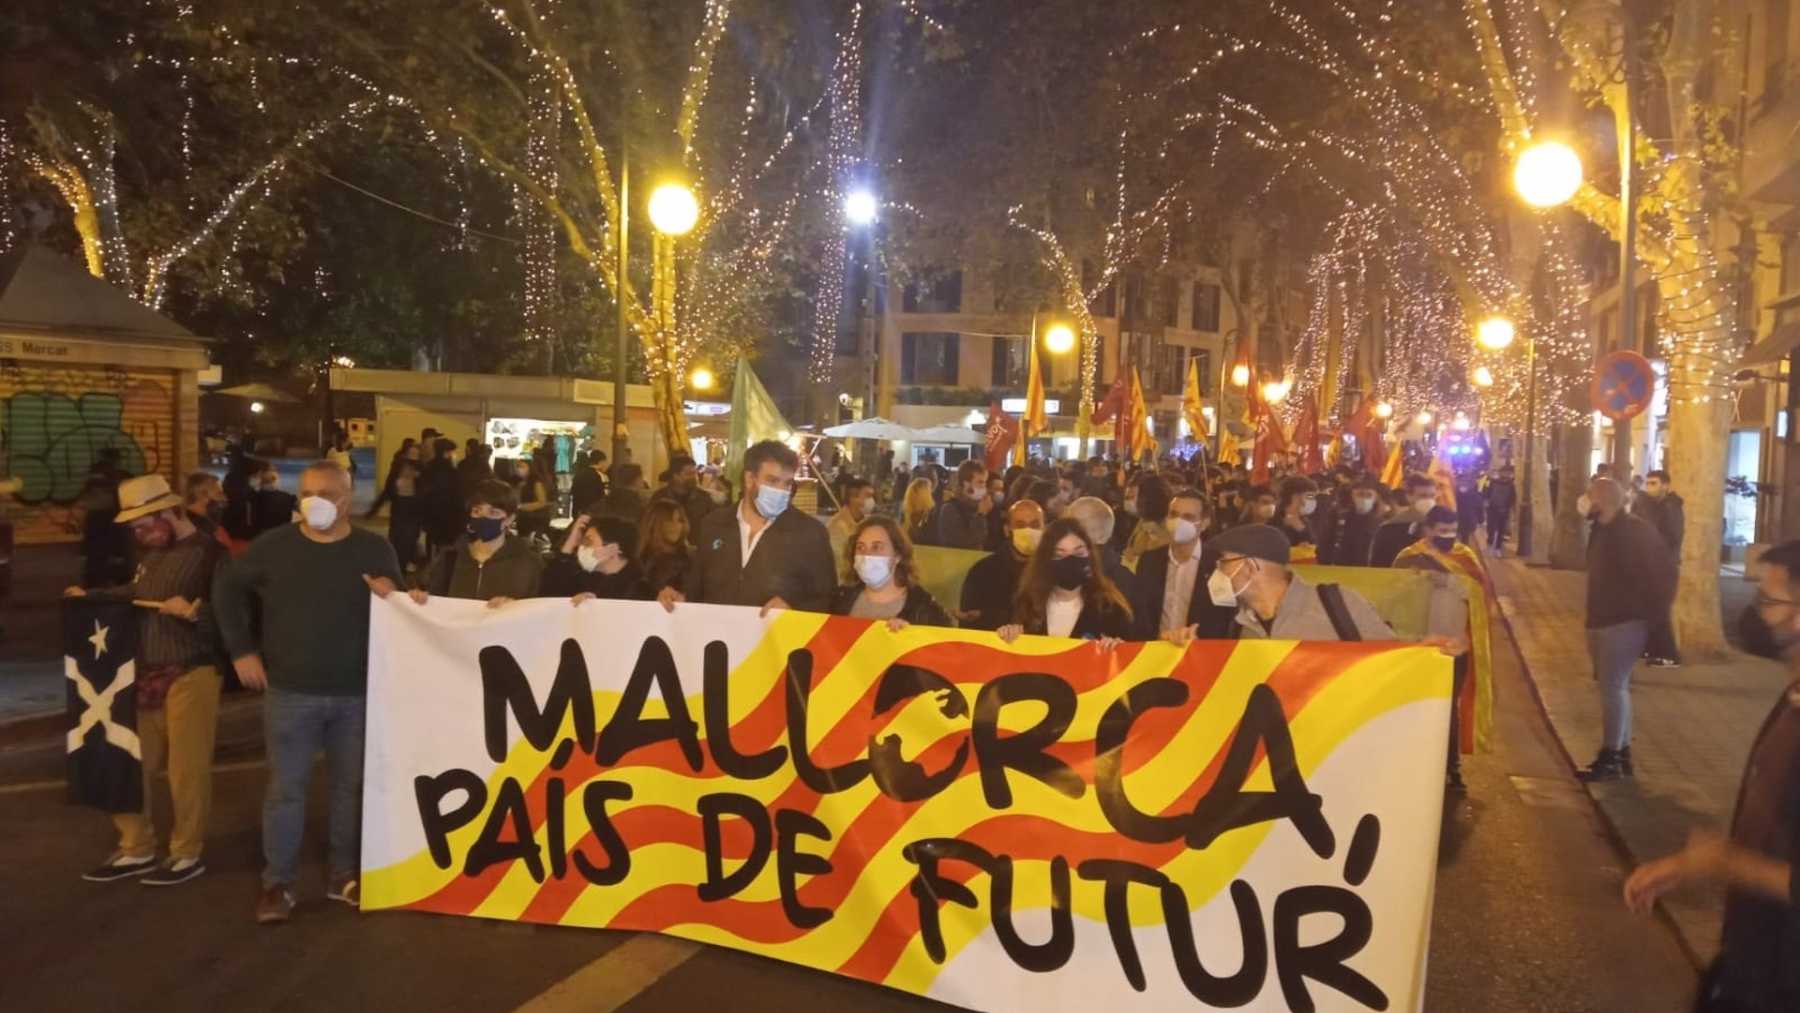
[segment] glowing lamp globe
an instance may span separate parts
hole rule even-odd
[[[1522,152],[1516,163],[1513,177],[1516,190],[1527,203],[1540,208],[1554,207],[1566,203],[1579,189],[1583,181],[1583,168],[1578,154],[1566,144],[1552,141],[1536,144]]]
[[[1515,340],[1515,327],[1508,318],[1501,316],[1491,316],[1479,322],[1476,331],[1477,341],[1485,348],[1497,351],[1505,349]]]
[[[1416,422],[1421,425],[1430,425],[1433,420],[1433,414],[1427,410],[1421,410],[1416,417]]]
[[[1072,329],[1066,324],[1054,324],[1047,329],[1044,334],[1045,347],[1053,354],[1063,354],[1068,352],[1075,346],[1075,335]]]
[[[1230,378],[1233,385],[1239,387],[1247,387],[1250,379],[1250,370],[1247,364],[1239,363],[1233,367]]]
[[[878,216],[878,203],[874,195],[867,191],[858,190],[850,193],[845,197],[844,206],[845,218],[850,224],[861,227],[873,223]]]
[[[1375,406],[1374,413],[1378,418],[1386,419],[1391,418],[1394,412],[1394,407],[1390,402],[1382,401]]]
[[[690,386],[697,390],[710,390],[714,386],[715,380],[714,374],[708,369],[704,367],[698,367],[692,371],[689,378]]]
[[[249,406],[250,411],[254,414],[260,414],[265,411],[265,407],[262,401],[253,401]]]
[[[1473,373],[1473,381],[1479,387],[1490,387],[1494,383],[1494,379],[1491,369],[1484,365],[1476,368]]]
[[[649,216],[652,224],[659,232],[669,236],[684,235],[693,229],[699,217],[699,203],[692,190],[680,183],[665,183],[654,190],[649,199]]]
[[[1262,385],[1261,391],[1265,400],[1272,404],[1282,402],[1290,391],[1291,384],[1284,380],[1267,382]]]

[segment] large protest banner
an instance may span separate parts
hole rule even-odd
[[[895,632],[864,620],[708,606],[531,601],[489,611],[478,603],[435,599],[423,608],[399,596],[373,602],[364,813],[363,906],[662,932],[744,950],[982,1010],[1090,1011],[1100,1002],[1140,1009],[1420,1009],[1440,821],[1450,685],[1448,660],[1432,650],[1391,644],[1201,641],[1189,646],[1126,644],[1107,654],[1093,643],[920,627]]]

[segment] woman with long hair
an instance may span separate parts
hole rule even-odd
[[[901,508],[901,518],[907,535],[913,544],[929,544],[928,534],[931,515],[936,505],[932,482],[928,478],[921,477],[913,479],[906,489]]]
[[[1126,511],[1136,516],[1138,520],[1121,555],[1124,566],[1134,569],[1143,554],[1171,544],[1172,539],[1166,523],[1171,499],[1171,488],[1165,479],[1155,474],[1147,474],[1137,483],[1135,493],[1127,493]]]
[[[688,514],[682,504],[672,499],[652,499],[645,510],[639,529],[638,564],[648,585],[649,592],[653,597],[666,587],[681,588],[692,559]]]
[[[519,506],[516,524],[518,534],[527,538],[548,532],[556,499],[556,483],[550,468],[551,457],[544,454],[533,454],[528,462],[526,476],[519,489]]]
[[[1107,650],[1132,634],[1133,611],[1123,592],[1105,575],[1100,550],[1075,518],[1061,518],[1049,525],[1023,570],[1014,602],[1014,621],[997,632],[1008,643],[1024,633],[1098,640]]]
[[[833,614],[863,618],[887,620],[890,628],[896,630],[912,624],[952,627],[951,619],[927,589],[918,585],[912,543],[898,522],[886,516],[876,515],[863,519],[844,548],[854,578],[838,590],[831,610]]]

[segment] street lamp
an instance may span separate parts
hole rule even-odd
[[[681,236],[691,231],[697,223],[700,209],[697,197],[689,187],[679,182],[667,182],[657,187],[650,196],[648,210],[653,227],[665,236]]]
[[[1493,385],[1494,381],[1494,377],[1491,370],[1488,366],[1482,365],[1474,369],[1472,378],[1476,386],[1485,388]]]
[[[1250,367],[1244,363],[1238,363],[1233,367],[1230,377],[1232,385],[1241,388],[1248,386],[1250,378]]]
[[[1415,416],[1415,421],[1422,426],[1426,426],[1432,423],[1434,416],[1429,410],[1422,410]]]
[[[712,389],[715,383],[715,377],[711,370],[703,366],[695,368],[691,373],[689,379],[690,386],[694,389],[704,391]]]
[[[1515,337],[1515,328],[1512,322],[1504,316],[1494,315],[1481,320],[1476,329],[1477,341],[1485,348],[1496,351],[1502,350],[1511,345]]]
[[[1285,399],[1291,388],[1290,382],[1284,379],[1267,381],[1261,385],[1261,390],[1264,400],[1271,404],[1279,403]]]
[[[1377,403],[1374,409],[1375,416],[1382,419],[1386,419],[1391,418],[1394,412],[1394,407],[1389,401],[1382,401]]]
[[[1521,153],[1515,165],[1513,179],[1515,188],[1526,202],[1537,208],[1549,208],[1563,205],[1578,191],[1583,181],[1583,166],[1577,153],[1567,145],[1556,141],[1546,141],[1535,144]]]
[[[873,223],[877,219],[879,209],[876,197],[867,190],[855,190],[846,195],[843,208],[846,220],[853,226],[864,227]]]
[[[1053,354],[1065,354],[1074,348],[1076,339],[1074,332],[1071,327],[1063,323],[1056,323],[1049,326],[1044,333],[1045,348]]]

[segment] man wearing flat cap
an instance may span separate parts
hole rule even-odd
[[[1346,640],[1382,641],[1400,639],[1365,598],[1354,591],[1335,585],[1313,586],[1290,570],[1290,541],[1282,531],[1268,524],[1248,524],[1230,528],[1211,541],[1218,560],[1207,586],[1212,602],[1222,607],[1237,606],[1236,635],[1240,638],[1337,641]]]

